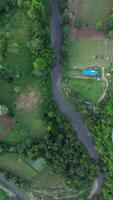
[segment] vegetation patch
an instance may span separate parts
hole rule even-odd
[[[11,200],[13,197],[12,198],[8,196],[6,192],[4,192],[1,188],[0,191],[0,200]]]

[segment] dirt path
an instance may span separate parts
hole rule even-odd
[[[109,85],[109,83],[106,77],[105,76],[104,67],[102,67],[102,74],[101,81],[104,81],[106,83],[106,87],[103,93],[100,98],[99,97],[98,103],[101,103],[104,99],[106,95],[107,90]]]
[[[96,30],[87,28],[83,28],[79,29],[75,28],[72,28],[70,34],[71,39],[104,39],[105,37],[105,33],[103,32],[97,32]]]
[[[93,143],[91,135],[86,127],[81,120],[77,112],[76,113],[64,97],[61,88],[61,78],[62,78],[60,62],[61,54],[61,34],[60,15],[60,10],[58,2],[58,0],[50,0],[50,1],[52,8],[51,27],[51,31],[52,47],[54,48],[56,56],[56,64],[53,69],[51,74],[52,88],[53,96],[54,100],[58,106],[60,110],[63,114],[67,116],[71,123],[78,137],[81,142],[86,148],[88,152],[90,158],[94,160],[98,165],[100,161],[99,155],[94,146]],[[100,171],[98,175],[97,173],[97,178],[99,183],[98,186],[98,191],[101,191],[102,186],[103,182],[103,179]],[[98,194],[97,190],[96,193],[93,195],[97,195]],[[101,180],[100,178],[101,176]]]

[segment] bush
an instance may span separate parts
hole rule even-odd
[[[0,200],[8,200],[9,199],[7,195],[4,191],[0,189]]]
[[[108,33],[108,38],[112,40],[113,38],[113,30],[110,30]]]
[[[75,21],[74,26],[77,28],[81,28],[83,26],[83,22],[80,18],[76,18]]]
[[[112,29],[113,27],[113,12],[109,17],[109,29]]]
[[[102,20],[98,20],[100,21],[97,21],[96,26],[96,30],[99,31],[103,31],[104,27],[104,22]]]

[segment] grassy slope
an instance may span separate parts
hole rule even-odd
[[[9,37],[7,42],[8,48],[6,55],[5,60],[6,65],[10,68],[17,68],[17,70],[22,72],[23,74],[20,78],[15,80],[13,83],[1,82],[0,85],[0,103],[2,104],[6,104],[10,110],[11,110],[15,117],[17,122],[18,122],[15,128],[8,133],[4,139],[6,141],[12,142],[24,140],[27,136],[35,138],[43,134],[45,129],[45,125],[42,121],[39,107],[40,109],[40,103],[39,103],[34,111],[30,113],[16,111],[15,109],[16,99],[19,94],[15,93],[14,91],[15,87],[17,87],[21,88],[21,93],[25,88],[29,86],[34,88],[35,86],[35,90],[39,93],[40,93],[40,88],[39,90],[38,82],[32,78],[32,55],[31,55],[29,50],[27,47],[27,42],[29,41],[29,37],[30,23],[23,9],[19,9],[17,10],[13,10],[10,14],[10,20],[6,18],[4,22],[3,21],[3,26],[2,28],[9,33]],[[23,129],[27,129],[26,128],[28,129],[23,133]],[[12,48],[16,45],[16,48]]]

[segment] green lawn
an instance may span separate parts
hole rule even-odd
[[[108,44],[108,40],[103,39],[97,40],[99,39],[79,39],[75,40],[70,40],[69,45],[69,67],[72,71],[74,68],[75,67],[82,68],[90,66],[105,66],[106,69],[110,64],[108,60],[107,62],[107,56],[110,56],[107,54],[111,54],[110,52],[108,53],[108,48],[110,44]],[[111,61],[113,61],[113,59],[111,56]],[[94,56],[97,56],[97,58],[94,58]]]
[[[32,55],[28,47],[27,46],[29,40],[30,42],[30,30],[31,32],[30,20],[23,9],[15,9],[9,13],[3,18],[5,19],[1,19],[2,23],[1,28],[2,29],[8,34],[7,43],[7,48],[3,62],[10,69],[14,71],[18,74],[20,74],[18,78],[14,79],[14,81],[10,83],[8,83],[5,81],[0,80],[0,102],[1,104],[5,104],[9,109],[9,110],[13,117],[15,122],[15,127],[6,134],[5,132],[5,135],[4,140],[10,142],[19,142],[24,141],[29,138],[36,138],[41,137],[44,133],[45,135],[46,126],[44,122],[42,120],[40,110],[42,99],[41,94],[41,90],[39,86],[38,80],[34,80],[32,74],[33,67],[32,60]],[[25,112],[24,109],[20,110],[16,110],[16,102],[18,97],[29,87],[36,91],[38,95],[39,95],[41,100],[36,103],[35,109],[30,111],[31,112]]]
[[[68,85],[66,85],[67,88],[71,90],[73,95],[75,96],[77,96],[75,95],[79,93],[81,97],[84,101],[84,99],[89,99],[94,103],[96,103],[98,99],[99,99],[101,95],[104,91],[105,87],[105,82],[94,80],[88,80],[77,79],[69,81]]]
[[[107,20],[108,22],[108,17],[111,11],[111,9],[113,5],[113,1],[111,0],[80,0],[79,3],[79,9],[78,16],[86,23],[87,21],[90,27],[94,27],[94,29],[97,21],[97,20],[101,20],[100,19],[104,21],[106,25]]]

